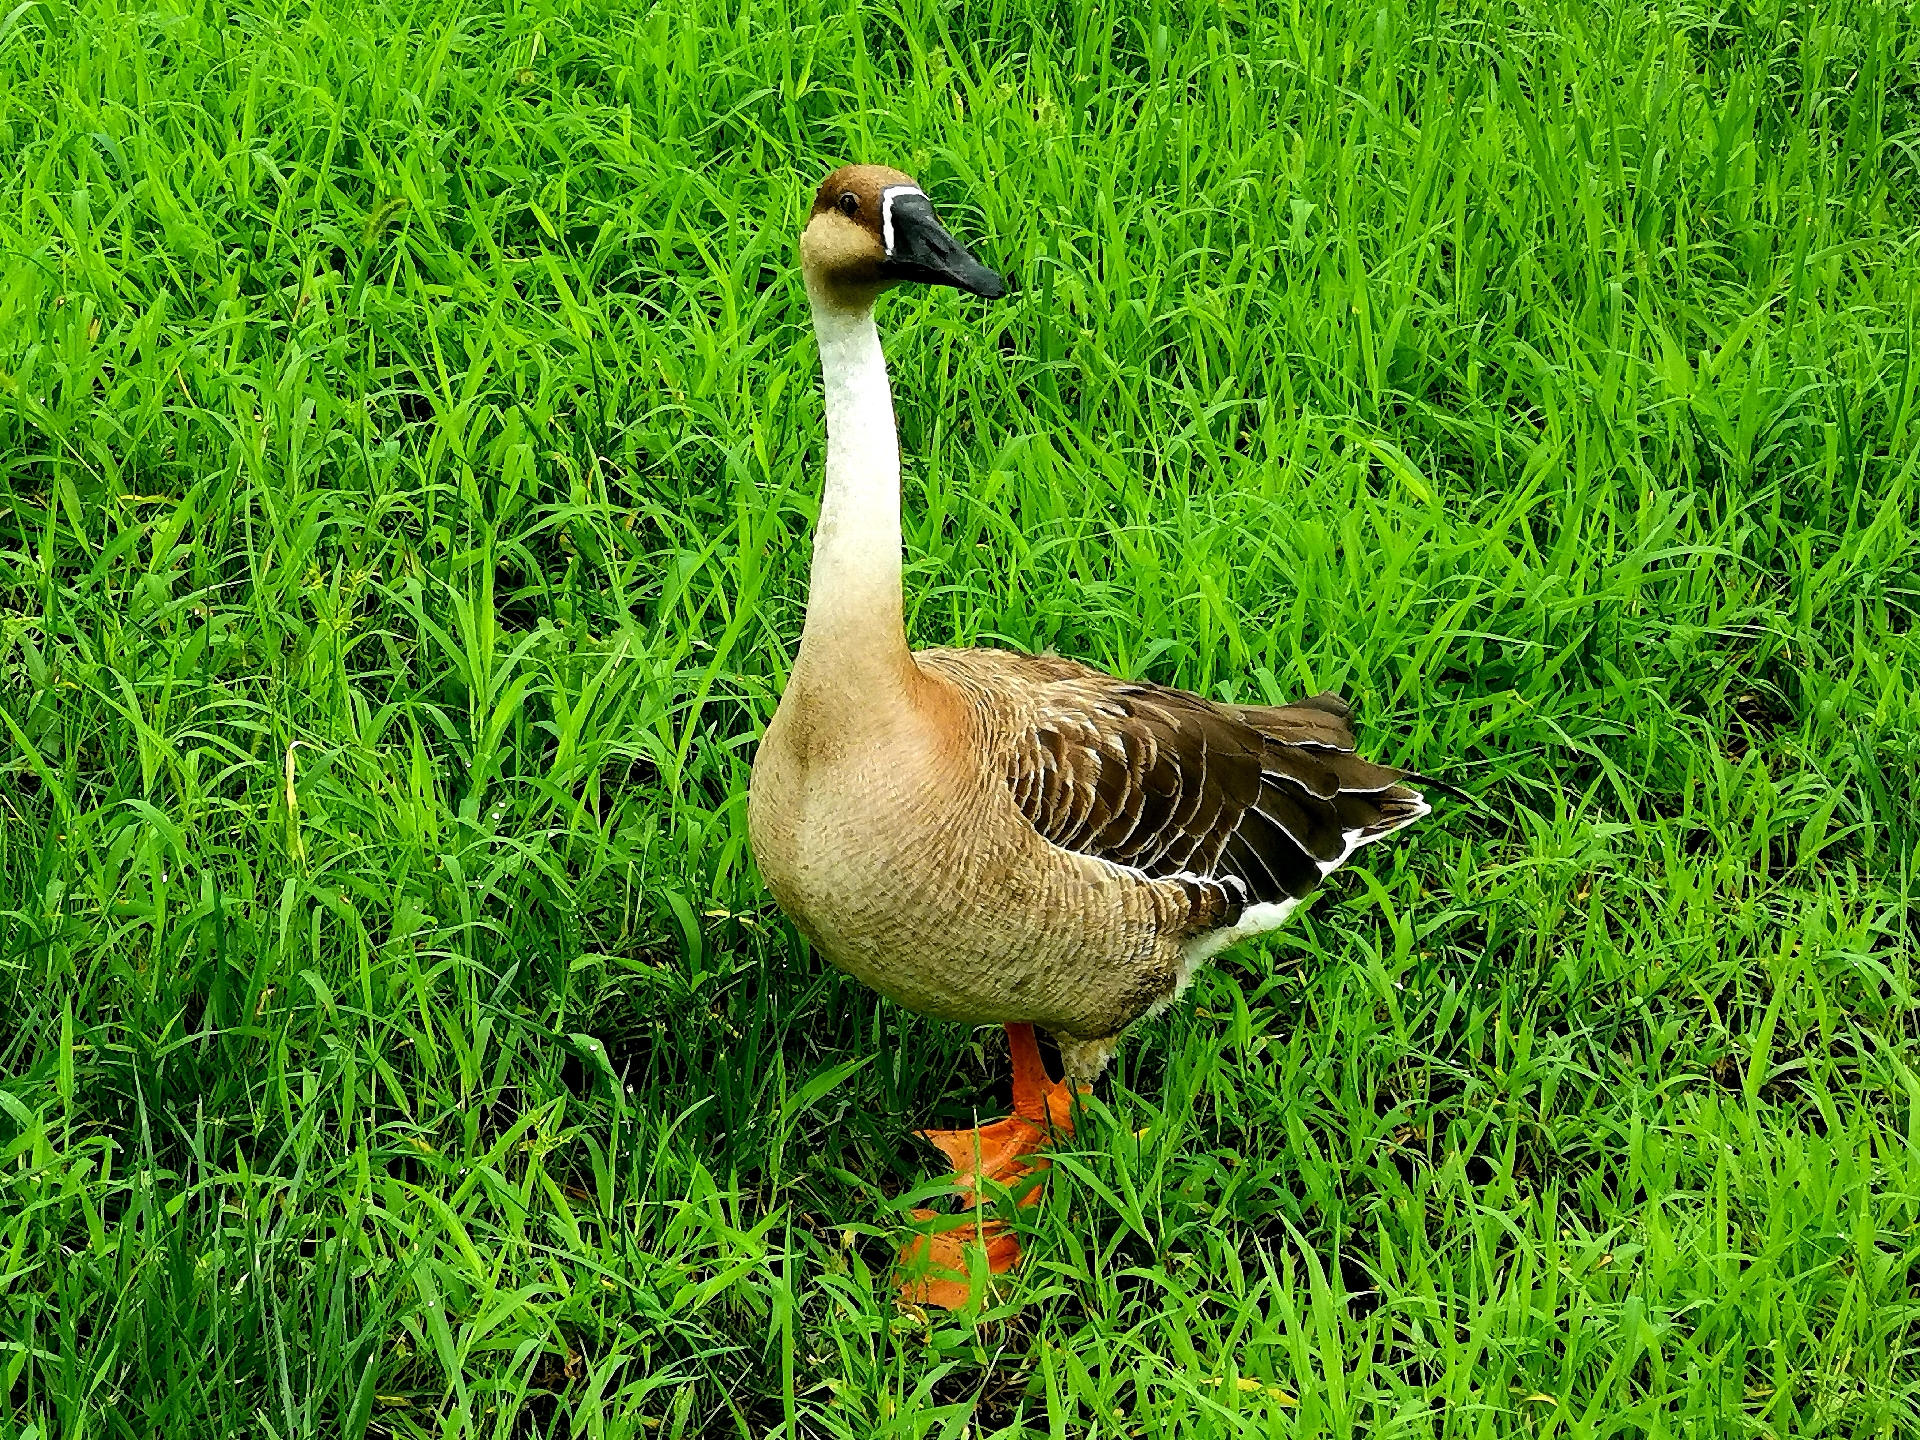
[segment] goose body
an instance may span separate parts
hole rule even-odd
[[[750,842],[772,895],[812,943],[835,964],[911,1010],[964,1023],[1036,1024],[1054,1033],[1072,1081],[1091,1083],[1127,1025],[1173,1001],[1202,961],[1230,943],[1281,924],[1306,894],[1359,848],[1421,818],[1428,806],[1397,771],[1357,757],[1344,703],[1327,694],[1282,707],[1230,706],[1167,687],[1119,679],[1066,659],[985,648],[908,651],[902,617],[899,456],[892,400],[872,309],[879,292],[900,281],[946,282],[994,299],[1001,282],[947,236],[912,178],[878,166],[839,169],[822,185],[800,245],[824,375],[828,448],[806,623],[789,682],[754,760],[748,811]]]

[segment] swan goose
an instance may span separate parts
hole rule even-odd
[[[1400,771],[1357,758],[1346,705],[1329,693],[1284,706],[1234,706],[1155,684],[1118,679],[1064,658],[987,648],[909,651],[903,621],[900,465],[894,411],[873,305],[896,283],[947,284],[992,301],[1005,285],[946,232],[915,180],[896,169],[861,164],[834,170],[820,188],[798,245],[824,379],[827,450],[804,627],[787,686],[754,758],[747,811],[755,861],[778,904],[825,957],[901,1005],[934,1018],[1007,1026],[1015,1067],[1015,1115],[975,1131],[925,1132],[959,1171],[960,1191],[977,1209],[982,1179],[1009,1183],[1038,1170],[1045,1129],[1071,1130],[1071,1091],[1091,1086],[1129,1024],[1176,1000],[1202,962],[1235,941],[1279,927],[1314,887],[1360,848],[1418,820],[1429,807]],[[901,1287],[910,1300],[953,1307],[967,1300],[963,1243],[985,1243],[989,1270],[1005,1270],[1018,1258],[1012,1235],[976,1219],[974,1229],[910,1243],[902,1259],[925,1262]],[[1066,1083],[1047,1077],[1032,1034],[1036,1024],[1056,1038]]]

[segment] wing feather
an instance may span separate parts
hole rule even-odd
[[[1411,823],[1427,812],[1419,793],[1402,783],[1402,772],[1357,757],[1345,702],[1328,693],[1278,707],[1228,706],[1168,687],[1122,681],[1060,658],[981,650],[925,652],[924,659],[962,673],[984,690],[993,715],[1005,718],[1006,781],[1017,808],[1042,836],[1057,846],[1132,868],[1153,879],[1178,880],[1190,896],[1193,933],[1233,925],[1243,907],[1300,898],[1359,846]]]

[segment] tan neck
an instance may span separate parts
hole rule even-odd
[[[857,309],[836,306],[809,286],[824,382],[827,443],[824,487],[815,538],[807,615],[792,680],[813,690],[828,689],[864,703],[882,703],[902,692],[910,665],[903,624],[899,451],[889,382],[870,303]]]

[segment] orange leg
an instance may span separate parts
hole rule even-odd
[[[1032,1174],[1034,1183],[1016,1192],[1016,1204],[1027,1205],[1038,1200],[1049,1161],[1035,1154],[1052,1133],[1072,1135],[1071,1109],[1073,1092],[1066,1084],[1048,1079],[1030,1023],[1005,1026],[1012,1055],[1014,1113],[1007,1118],[968,1130],[918,1132],[945,1155],[955,1171],[957,1194],[974,1217],[951,1229],[915,1237],[901,1250],[899,1291],[905,1299],[926,1306],[956,1309],[969,1301],[966,1249],[973,1244],[984,1247],[989,1273],[1005,1273],[1019,1262],[1018,1241],[998,1219],[982,1217],[984,1179],[1006,1187]],[[927,1221],[945,1218],[930,1210],[914,1210],[914,1218]]]

